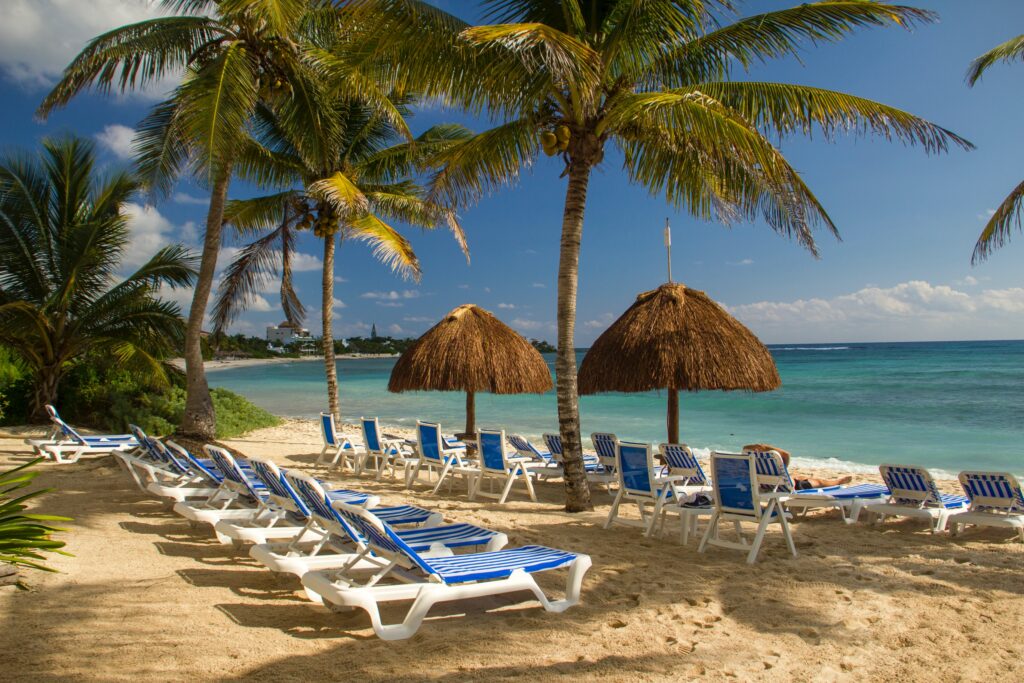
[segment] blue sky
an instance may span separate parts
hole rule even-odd
[[[976,88],[967,88],[963,77],[971,58],[1024,31],[1024,4],[1016,0],[934,0],[915,4],[939,12],[941,22],[906,31],[897,29],[865,30],[838,44],[808,47],[801,60],[778,61],[752,69],[749,79],[787,81],[841,90],[911,111],[971,139],[978,149],[935,156],[876,138],[786,139],[781,148],[828,210],[842,233],[842,243],[820,234],[820,260],[761,224],[724,226],[696,221],[626,182],[619,157],[611,151],[592,181],[583,238],[577,344],[587,345],[642,292],[666,279],[661,230],[667,216],[674,227],[674,279],[710,293],[769,343],[1024,338],[1024,235],[976,268],[968,263],[973,244],[989,213],[1024,176],[1018,161],[1024,138],[1019,112],[1024,104],[1024,65],[996,66]],[[555,284],[563,193],[560,162],[542,157],[516,187],[501,191],[461,214],[473,255],[469,266],[448,233],[406,229],[425,270],[420,283],[402,281],[374,260],[364,244],[344,243],[337,258],[337,335],[367,334],[373,322],[381,333],[417,336],[458,304],[470,302],[486,307],[526,335],[555,339]],[[152,13],[145,3],[126,0],[8,0],[0,6],[0,148],[32,148],[42,136],[71,131],[96,140],[108,165],[126,164],[132,127],[142,117],[153,98],[84,96],[42,124],[33,118],[34,110],[61,68],[92,35]],[[168,240],[195,244],[205,213],[205,197],[200,189],[183,182],[174,197],[154,207],[131,206],[134,239],[127,260],[138,262]],[[315,329],[319,318],[319,243],[304,236],[297,285],[310,314],[306,325]],[[235,329],[261,335],[264,325],[282,320],[277,298],[270,286]],[[430,107],[411,121],[417,131],[443,121],[460,121],[479,129],[484,123]],[[751,0],[741,5],[743,15],[784,7],[795,3]],[[445,8],[471,17],[475,2],[447,0]],[[247,196],[253,189],[238,184],[232,195]]]

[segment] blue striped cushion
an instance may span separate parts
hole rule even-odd
[[[370,496],[364,493],[345,489],[336,489],[338,490],[327,491],[327,496],[330,501],[340,500],[346,503],[357,505],[361,505],[365,503]]]
[[[447,584],[509,577],[515,569],[532,573],[564,567],[576,559],[576,554],[541,546],[531,545],[513,549],[440,558],[423,559],[430,569]]]
[[[945,508],[957,508],[966,506],[969,502],[968,498],[961,495],[940,493],[940,499]]]
[[[817,489],[806,489],[794,493],[796,497],[802,496],[829,497],[839,500],[862,498],[874,498],[889,495],[889,490],[885,485],[865,483],[849,486],[826,487]]]
[[[448,548],[469,546],[484,545],[497,535],[496,533],[470,524],[461,523],[443,526],[395,531],[397,535],[411,547],[418,552],[428,550],[433,543],[442,543]]]
[[[434,513],[425,509],[409,505],[399,505],[401,506],[380,507],[369,510],[381,520],[391,525],[412,524],[417,524],[426,522]]]

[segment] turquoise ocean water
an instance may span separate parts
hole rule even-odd
[[[854,470],[873,470],[881,462],[918,463],[950,474],[967,467],[1001,469],[1024,475],[1024,341],[888,343],[772,346],[783,384],[779,391],[763,394],[713,392],[681,393],[681,435],[686,443],[701,449],[737,449],[747,442],[766,441],[790,450],[797,460]],[[413,426],[417,418],[441,422],[446,432],[461,431],[464,421],[464,394],[425,392],[390,394],[385,390],[394,359],[363,359],[338,361],[343,419],[377,415],[383,423]],[[315,417],[325,406],[325,382],[321,363],[295,363],[220,370],[209,374],[209,383],[239,392],[271,412],[283,416]],[[610,394],[581,398],[582,432],[611,431],[624,440],[665,441],[665,394],[645,394]],[[557,428],[555,396],[547,395],[477,396],[477,426],[500,428],[534,437]]]

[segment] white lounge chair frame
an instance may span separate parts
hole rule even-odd
[[[517,457],[509,457],[505,450],[506,439],[504,430],[479,430],[477,443],[480,466],[477,478],[469,496],[470,500],[475,500],[477,496],[496,498],[499,504],[505,504],[513,485],[520,480],[526,488],[531,501],[537,500],[532,481],[533,473],[528,466],[533,458]],[[503,486],[501,493],[481,491],[484,480],[491,482],[500,481]]]
[[[1024,493],[1019,482],[1014,475],[1006,472],[965,471],[959,474],[958,478],[970,501],[970,507],[967,512],[953,516],[950,520],[952,535],[958,535],[963,527],[970,525],[1015,529],[1019,541],[1024,542]]]
[[[863,508],[874,516],[871,520],[872,525],[881,524],[887,516],[908,517],[926,519],[929,523],[932,533],[944,533],[951,516],[967,513],[969,500],[963,496],[941,493],[927,469],[914,465],[883,464],[879,466],[880,474],[890,491],[889,502],[868,504]]]

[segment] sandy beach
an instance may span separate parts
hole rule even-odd
[[[74,557],[53,557],[58,574],[31,573],[32,591],[0,590],[0,641],[6,681],[232,680],[338,680],[394,681],[551,680],[651,681],[686,680],[951,681],[1014,680],[1024,672],[1024,643],[1017,635],[1024,624],[1021,572],[1024,547],[999,531],[972,531],[960,538],[933,536],[914,522],[845,526],[832,514],[815,514],[794,524],[799,558],[789,558],[778,532],[771,531],[758,565],[746,567],[740,554],[717,549],[703,555],[671,538],[644,539],[635,527],[600,528],[611,498],[597,491],[595,512],[571,516],[559,510],[560,483],[541,485],[538,504],[516,495],[508,505],[467,501],[463,494],[430,496],[421,485],[408,492],[395,483],[349,478],[344,485],[379,493],[387,503],[408,502],[443,511],[447,520],[471,522],[508,533],[511,546],[535,542],[591,554],[594,564],[585,581],[582,604],[562,614],[549,614],[519,595],[437,608],[415,637],[403,642],[380,642],[362,611],[339,615],[306,601],[294,577],[275,577],[240,550],[216,543],[208,528],[194,529],[159,501],[140,492],[110,456],[69,465],[44,465],[38,483],[57,488],[41,502],[47,512],[75,517],[64,536]],[[320,448],[315,422],[290,421],[228,442],[243,453],[271,457],[285,466],[309,468]],[[25,430],[13,430],[0,439],[0,466],[26,461]],[[547,589],[561,588],[562,575],[544,578]]]
[[[204,369],[208,372],[220,370],[269,365],[276,365],[300,362],[309,362],[314,361],[323,362],[323,358],[319,356],[305,356],[296,358],[289,357],[271,358],[251,358],[217,359],[204,362]],[[335,358],[348,360],[357,359],[392,358],[397,354],[357,354],[338,354]],[[184,371],[185,367],[185,362],[183,358],[175,358],[168,362]]]

